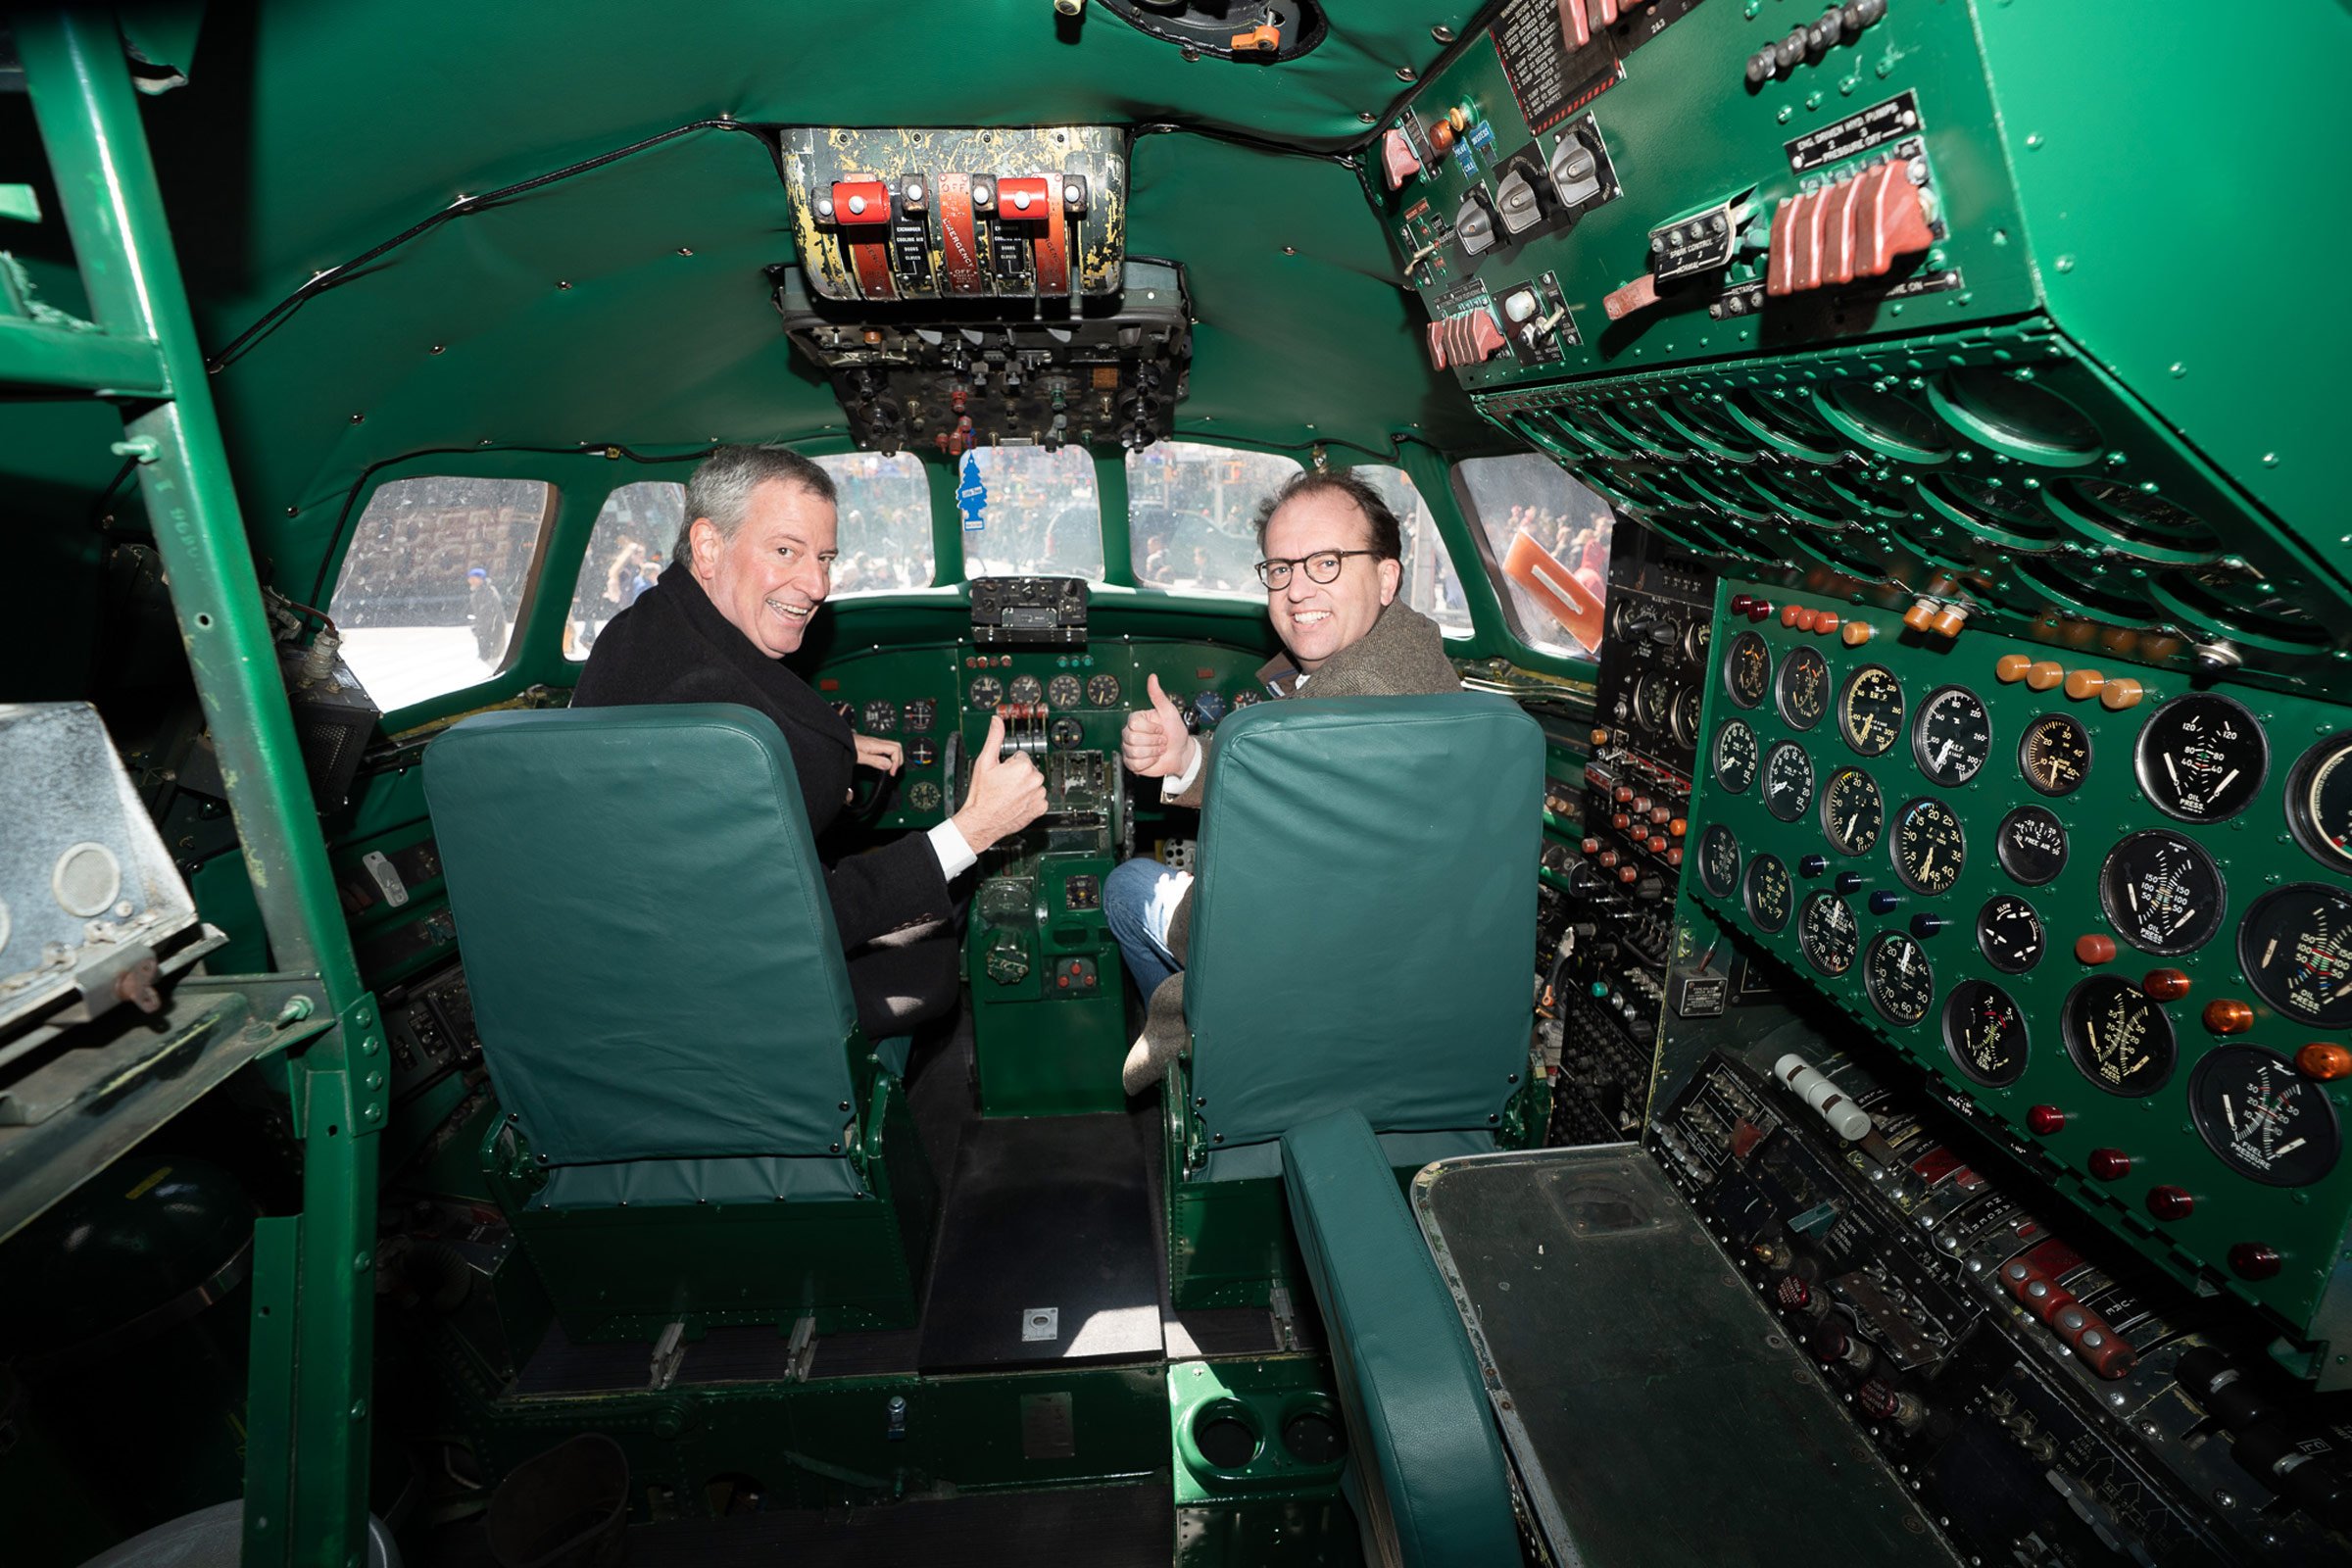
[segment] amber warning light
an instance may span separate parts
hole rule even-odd
[[[1523,588],[1587,650],[1599,648],[1604,612],[1601,601],[1524,529],[1513,536],[1503,565],[1505,575]]]

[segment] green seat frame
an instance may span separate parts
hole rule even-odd
[[[907,1041],[865,1042],[790,755],[772,719],[740,706],[683,705],[482,714],[456,725],[426,752],[425,786],[487,1065],[503,1113],[480,1148],[485,1174],[573,1339],[646,1338],[667,1323],[790,1323],[812,1313],[819,1329],[905,1327],[914,1323],[936,1207],[936,1186],[915,1143],[900,1081]]]

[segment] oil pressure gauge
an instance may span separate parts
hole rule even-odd
[[[2126,836],[2109,854],[2100,869],[2100,896],[2105,912],[2121,938],[2143,951],[2159,955],[2178,955],[2202,946],[2221,927],[2228,894],[2220,872],[2207,853],[2197,844],[2170,830],[2151,829]]]
[[[2294,884],[2266,893],[2249,907],[2238,932],[2240,966],[2259,997],[2282,1013],[2322,1028],[2352,1028],[2352,896],[2323,884]]]
[[[1888,751],[1902,735],[1905,712],[1904,697],[1899,681],[1889,670],[1876,664],[1860,667],[1844,684],[1838,702],[1839,730],[1848,746],[1863,757],[1880,757]]]
[[[2070,1058],[2086,1079],[2101,1090],[2121,1097],[2138,1098],[2161,1088],[2171,1078],[2177,1059],[2177,1045],[2172,1026],[2162,1009],[2136,987],[2113,975],[2095,975],[2076,986],[2066,999],[2061,1014],[2062,1036]]]
[[[1941,1021],[1946,1052],[1960,1071],[1975,1082],[1996,1088],[2013,1084],[2022,1076],[2029,1059],[2029,1035],[2024,1016],[2016,1002],[1996,984],[1972,978],[1956,985],[1945,1001]]]
[[[2135,749],[2135,769],[2142,790],[2159,808],[2171,816],[2193,822],[2219,821],[2234,815],[2252,803],[2267,773],[2269,750],[2262,726],[2244,707],[2228,697],[2208,692],[2183,695],[2158,709],[2142,729]]]
[[[2217,1156],[2240,1175],[2274,1187],[2306,1187],[2329,1174],[2342,1149],[2339,1122],[2323,1087],[2302,1075],[2291,1062],[2270,1052],[2247,1046],[2227,1046],[2209,1052],[2198,1064],[2189,1085],[2190,1112],[2198,1133]]]

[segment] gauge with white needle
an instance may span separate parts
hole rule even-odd
[[[1933,691],[1921,705],[1911,732],[1914,758],[1926,777],[1941,786],[1956,787],[1972,780],[1991,757],[1992,728],[1987,710],[1980,698],[1965,686],[1951,685]]]
[[[2095,1087],[2120,1097],[2136,1098],[2150,1094],[2170,1080],[2177,1061],[2177,1041],[2168,1015],[2135,986],[2114,975],[2095,975],[2073,988],[2061,1010],[2061,1033],[2070,1060]]]
[[[1905,699],[1898,679],[1885,667],[1872,664],[1857,669],[1842,686],[1838,707],[1839,731],[1849,747],[1864,757],[1879,757],[1890,750],[1902,734],[1905,716]]]
[[[1812,805],[1815,791],[1815,776],[1812,761],[1802,746],[1794,741],[1784,741],[1775,745],[1766,756],[1763,768],[1763,797],[1766,808],[1774,816],[1785,822],[1794,822],[1803,817]]]
[[[1822,792],[1821,817],[1823,829],[1831,844],[1845,856],[1860,856],[1870,851],[1880,839],[1884,820],[1884,803],[1878,784],[1859,767],[1841,767],[1832,774]]]
[[[2260,721],[2241,704],[2216,692],[2186,694],[2160,707],[2142,729],[2135,748],[2135,769],[2142,791],[2166,814],[2191,822],[2215,822],[2234,815],[2253,802],[2267,774],[2270,748]]]
[[[2112,849],[2101,865],[2099,884],[2102,906],[2119,938],[2141,950],[2155,955],[2178,955],[2203,946],[2221,927],[2228,905],[2227,887],[2221,872],[2208,853],[2192,840],[2167,829],[2151,829],[2127,836]]]
[[[2209,1149],[2234,1171],[2258,1183],[2278,1187],[2301,1187],[2320,1181],[2334,1168],[2341,1151],[2340,1124],[2324,1085],[2306,1078],[2288,1059],[2253,1046],[2226,1046],[2207,1052],[2189,1080],[2190,1117]]]

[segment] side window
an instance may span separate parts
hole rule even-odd
[[[1162,441],[1129,454],[1126,460],[1133,570],[1140,585],[1190,593],[1234,594],[1256,598],[1263,594],[1253,572],[1259,554],[1253,525],[1259,503],[1301,470],[1298,462],[1282,457],[1199,443]]]
[[[1402,597],[1407,606],[1429,616],[1446,637],[1471,637],[1473,628],[1461,583],[1425,499],[1402,468],[1380,465],[1360,465],[1348,470],[1372,485],[1387,501],[1401,524],[1404,549]]]
[[[934,572],[929,487],[923,464],[911,454],[855,453],[815,458],[838,487],[838,555],[832,580],[832,598],[900,591],[930,586]]]
[[[576,582],[564,634],[564,657],[584,661],[602,627],[655,581],[668,563],[684,514],[684,485],[673,481],[638,481],[613,490],[602,505]]]
[[[1532,453],[1461,461],[1454,469],[1467,514],[1482,531],[1518,636],[1532,649],[1568,657],[1591,657],[1600,639],[1612,515],[1607,504],[1549,460]]]
[[[1038,447],[979,447],[972,452],[980,479],[988,493],[982,530],[964,533],[965,575],[1064,575],[1101,581],[1103,571],[1100,496],[1091,454],[1075,445],[1050,453]]]
[[[343,655],[372,699],[387,712],[480,682],[505,664],[531,562],[553,508],[554,488],[541,480],[426,477],[386,482],[372,494],[356,529],[327,610],[344,635]]]

